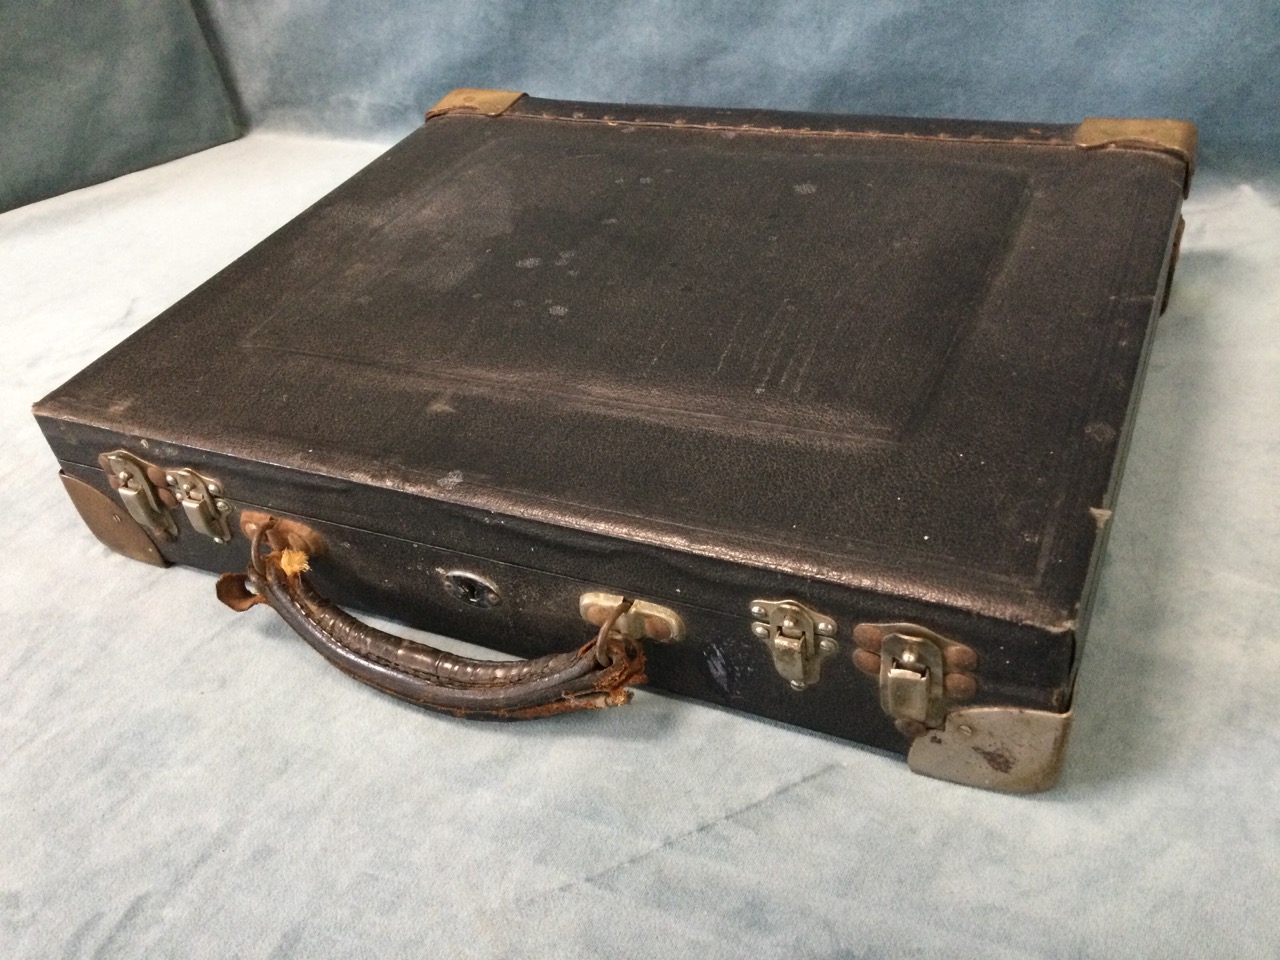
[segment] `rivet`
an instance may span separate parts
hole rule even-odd
[[[913,651],[907,650],[900,655],[898,659],[903,664],[909,665],[917,662],[917,656]]]
[[[121,470],[117,475],[118,479],[123,482],[127,481],[130,477],[129,471]]]
[[[765,609],[761,606],[757,604],[751,606],[750,611],[753,616],[760,617],[764,617],[766,613]]]
[[[829,653],[834,652],[836,648],[836,645],[834,641],[829,639],[824,639],[819,642],[819,646],[822,651]]]
[[[973,733],[973,728],[967,725],[960,725],[958,729],[962,734],[966,736],[971,736]]]
[[[802,691],[806,689],[807,685],[804,681],[798,680],[793,680],[789,682],[792,689],[798,691]]]
[[[796,621],[790,617],[784,617],[781,625],[784,630],[793,630],[796,626]]]
[[[214,537],[213,539],[215,543],[220,544],[224,544],[225,542],[223,538],[219,537]]]
[[[762,638],[768,637],[769,629],[766,625],[757,623],[753,625],[752,630],[755,636]]]
[[[833,635],[835,632],[835,627],[833,623],[825,621],[817,623],[816,630],[820,635]]]
[[[174,476],[170,474],[166,474],[165,478],[166,484],[176,484],[176,480]]]

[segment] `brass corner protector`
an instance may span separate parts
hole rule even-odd
[[[1198,129],[1192,122],[1169,119],[1117,118],[1086,118],[1076,129],[1073,140],[1076,146],[1088,149],[1102,148],[1111,146],[1153,150],[1177,157],[1186,165],[1184,195],[1188,192],[1194,171],[1198,141]]]
[[[1073,714],[1008,707],[972,707],[953,710],[947,715],[944,728],[925,732],[914,740],[908,754],[909,767],[916,773],[961,784],[1008,793],[1031,793],[1049,789],[1057,780],[1062,766]]]
[[[60,477],[69,497],[89,529],[105,546],[126,557],[156,566],[164,567],[168,564],[145,529],[117,502],[92,486],[63,472]]]
[[[465,88],[458,88],[448,94],[427,111],[425,119],[429,120],[434,117],[454,112],[473,113],[494,117],[501,115],[526,94],[522,92],[500,90]]]

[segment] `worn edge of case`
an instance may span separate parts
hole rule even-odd
[[[1195,169],[1198,144],[1198,131],[1195,124],[1185,120],[1165,118],[1088,117],[1075,126],[1060,128],[1069,138],[1044,133],[1054,126],[1027,127],[1027,131],[1039,134],[1037,139],[1025,138],[1028,143],[1056,144],[1092,150],[1111,148],[1139,149],[1163,153],[1182,161],[1186,169],[1183,192],[1187,197]],[[524,91],[477,88],[458,88],[449,92],[426,112],[425,120],[454,113],[473,114],[495,117],[505,114],[519,101],[527,97]],[[756,127],[749,124],[741,127],[761,132],[818,133],[843,136],[957,139],[961,142],[991,142],[988,137],[955,138],[939,134],[891,132],[877,129],[820,131],[805,127],[794,128],[782,126]],[[645,122],[697,127],[703,125],[678,119],[664,121],[629,119],[610,114],[597,118],[585,116],[580,110],[567,115],[544,118],[625,123]]]

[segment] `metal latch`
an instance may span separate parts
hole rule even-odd
[[[161,502],[158,490],[147,470],[154,467],[126,451],[118,450],[102,455],[100,461],[107,472],[128,513],[142,526],[165,540],[177,536],[178,528],[166,505]]]
[[[861,671],[878,678],[881,706],[903,731],[915,735],[925,730],[943,727],[951,703],[970,699],[977,691],[976,669],[977,655],[973,649],[915,624],[892,624],[859,624],[854,631],[854,663]]]
[[[752,633],[769,647],[777,671],[798,692],[819,681],[822,662],[836,652],[836,626],[834,620],[791,600],[774,601],[756,600],[750,604],[750,612],[756,621],[752,625]]]
[[[170,539],[178,535],[178,526],[171,511],[180,506],[195,531],[220,543],[226,543],[232,536],[228,516],[232,511],[232,505],[224,499],[221,485],[189,468],[165,468],[147,462],[124,449],[102,454],[100,461],[130,515],[142,526],[161,539]]]
[[[918,721],[928,727],[937,727],[943,724],[946,715],[943,680],[945,671],[941,649],[930,640],[920,637],[895,633],[883,638],[880,663],[880,684],[881,704],[886,713],[898,720]]]
[[[197,532],[209,537],[219,544],[227,542],[232,537],[226,515],[231,512],[231,505],[220,497],[222,492],[220,484],[203,476],[188,468],[165,471],[165,482],[183,509],[192,526]]]

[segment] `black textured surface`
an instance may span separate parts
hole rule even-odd
[[[686,649],[666,686],[680,691],[728,637],[745,636],[746,603],[755,596],[793,595],[838,618],[844,643],[857,620],[916,620],[978,648],[984,700],[1062,707],[1076,656],[1080,599],[1088,595],[1100,528],[1091,508],[1106,509],[1182,193],[1182,164],[1147,150],[1080,151],[1058,129],[964,124],[715,112],[716,130],[700,112],[649,109],[632,122],[591,122],[585,105],[525,101],[505,118],[439,117],[43,402],[37,410],[62,461],[89,465],[106,442],[216,470],[238,500],[740,618]],[[826,730],[839,710],[809,706],[779,717]],[[407,603],[388,611],[422,622]],[[176,557],[209,567],[219,558]]]

